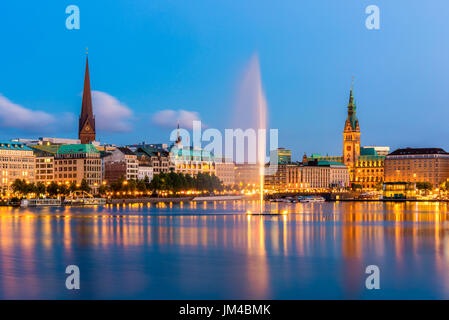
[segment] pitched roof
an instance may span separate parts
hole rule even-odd
[[[164,150],[165,149],[156,148],[149,146],[141,146],[143,147],[139,147],[135,153],[136,154],[139,156],[157,156],[158,153],[162,154],[160,155],[163,156],[167,156],[169,155],[168,151]]]
[[[57,152],[57,154],[66,154],[85,153],[99,153],[99,151],[91,144],[71,144],[69,145],[61,145]]]
[[[117,149],[123,153],[123,154],[128,155],[134,155],[136,154],[129,149],[130,148],[124,147],[118,147]]]

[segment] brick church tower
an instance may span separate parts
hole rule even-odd
[[[350,181],[354,181],[355,173],[355,168],[360,155],[360,132],[359,123],[356,114],[356,105],[354,101],[353,94],[353,86],[351,86],[349,101],[347,108],[347,113],[348,113],[344,128],[343,135],[343,161],[348,167],[350,175]]]
[[[90,82],[89,70],[88,63],[88,59],[86,56],[86,64],[84,84],[81,114],[79,120],[79,134],[78,136],[82,144],[88,144],[96,140],[95,123],[95,118],[93,114],[91,93]]]

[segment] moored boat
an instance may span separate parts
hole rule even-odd
[[[320,196],[303,196],[305,197],[300,197],[298,198],[299,202],[303,203],[318,202],[325,202],[325,201],[324,197]]]

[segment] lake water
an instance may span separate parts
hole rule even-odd
[[[19,208],[0,207],[0,298],[5,299],[291,299],[449,299],[449,205],[445,203],[411,203],[337,202],[271,205],[290,211],[286,216],[247,216],[246,211],[258,208],[257,202],[232,201],[226,202],[143,205],[113,205],[101,207]],[[365,267],[376,264],[380,270],[380,290],[366,290],[365,285]],[[67,290],[65,268],[69,265],[76,265],[80,268],[81,290]]]

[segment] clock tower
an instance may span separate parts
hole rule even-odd
[[[96,140],[95,123],[95,118],[93,114],[92,107],[92,103],[89,72],[88,62],[88,58],[86,56],[86,64],[84,84],[82,103],[82,107],[81,114],[79,120],[79,139],[81,140],[81,144],[88,144]]]
[[[347,105],[347,113],[348,113],[344,128],[343,135],[343,159],[349,170],[350,178],[351,182],[355,180],[355,169],[358,159],[360,155],[360,132],[359,123],[356,114],[356,105],[354,101],[353,94],[353,86],[351,85],[348,107]]]

